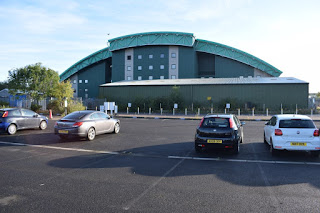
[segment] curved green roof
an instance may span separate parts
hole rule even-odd
[[[70,67],[60,75],[60,81],[66,80],[68,78],[79,71],[80,70],[93,64],[100,61],[108,58],[112,56],[112,54],[109,49],[109,47],[102,49],[82,59]]]
[[[161,32],[152,32],[133,34],[115,38],[109,40],[110,46],[94,53],[88,56],[76,63],[70,67],[60,75],[60,82],[68,78],[82,69],[107,58],[112,57],[112,51],[129,48],[141,46],[154,45],[172,45],[181,46],[194,47],[196,51],[209,53],[232,59],[256,68],[269,74],[272,76],[276,77],[280,76],[282,72],[276,68],[264,61],[252,55],[232,47],[214,42],[199,39],[195,39],[194,35],[192,33],[174,32],[168,32],[165,31]]]
[[[277,77],[281,75],[282,73],[281,71],[264,61],[252,55],[232,47],[214,42],[198,39],[197,39],[195,43],[195,50],[200,52],[204,52],[213,54],[232,59],[243,63],[251,66],[267,73],[271,75],[272,76]]]

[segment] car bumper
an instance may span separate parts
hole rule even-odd
[[[63,129],[57,128],[55,126],[54,131],[54,133],[58,135],[74,136],[85,137],[87,136],[87,130],[82,128],[67,128]]]
[[[231,149],[236,145],[237,141],[236,139],[232,138],[211,138],[196,136],[195,139],[195,146],[204,148],[209,149]],[[210,140],[215,142],[209,142]]]
[[[274,139],[273,141],[273,145],[274,149],[280,150],[299,151],[320,151],[320,142],[319,138],[314,138],[314,140],[302,140],[296,141],[292,140]],[[291,143],[302,143],[305,145],[294,145]]]
[[[5,132],[10,124],[11,123],[1,122],[0,125],[0,132]]]

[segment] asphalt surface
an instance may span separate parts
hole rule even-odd
[[[247,121],[244,129],[245,141],[240,146],[240,152],[237,156],[226,152],[210,151],[198,154],[194,150],[193,138],[199,120],[138,119],[121,118],[121,133],[100,135],[92,142],[76,138],[65,141],[60,140],[53,132],[54,121],[50,121],[47,130],[29,130],[19,131],[13,136],[0,134],[0,212],[319,212],[320,206],[320,159],[303,152],[284,152],[275,157],[271,156],[268,146],[263,143],[263,133],[264,121]]]

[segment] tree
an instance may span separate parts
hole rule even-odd
[[[8,82],[6,81],[2,81],[4,82],[0,82],[0,90],[2,90],[8,88]]]
[[[67,81],[58,83],[53,89],[52,94],[53,98],[54,97],[61,103],[63,102],[66,97],[69,101],[73,96],[73,89],[70,80]]]
[[[45,97],[55,96],[53,94],[54,87],[55,89],[59,83],[59,76],[57,72],[51,69],[45,67],[40,64],[42,63],[37,63],[33,65],[28,65],[22,68],[13,69],[9,71],[9,75],[8,84],[10,93],[14,95],[21,93],[30,95],[31,98],[37,101]]]
[[[316,96],[319,98],[320,98],[320,92],[318,92]]]

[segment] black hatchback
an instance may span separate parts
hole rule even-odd
[[[207,115],[203,117],[196,131],[195,138],[195,148],[196,152],[200,152],[204,149],[220,149],[231,150],[234,154],[238,153],[240,148],[239,144],[243,142],[243,126],[245,123],[240,121],[235,115]]]
[[[48,122],[48,118],[44,116],[40,115],[35,112],[31,110],[20,108],[3,108],[5,109],[0,109],[0,130],[6,132],[11,135],[16,133],[16,131],[22,129],[39,128],[42,130],[46,129],[47,127]]]

